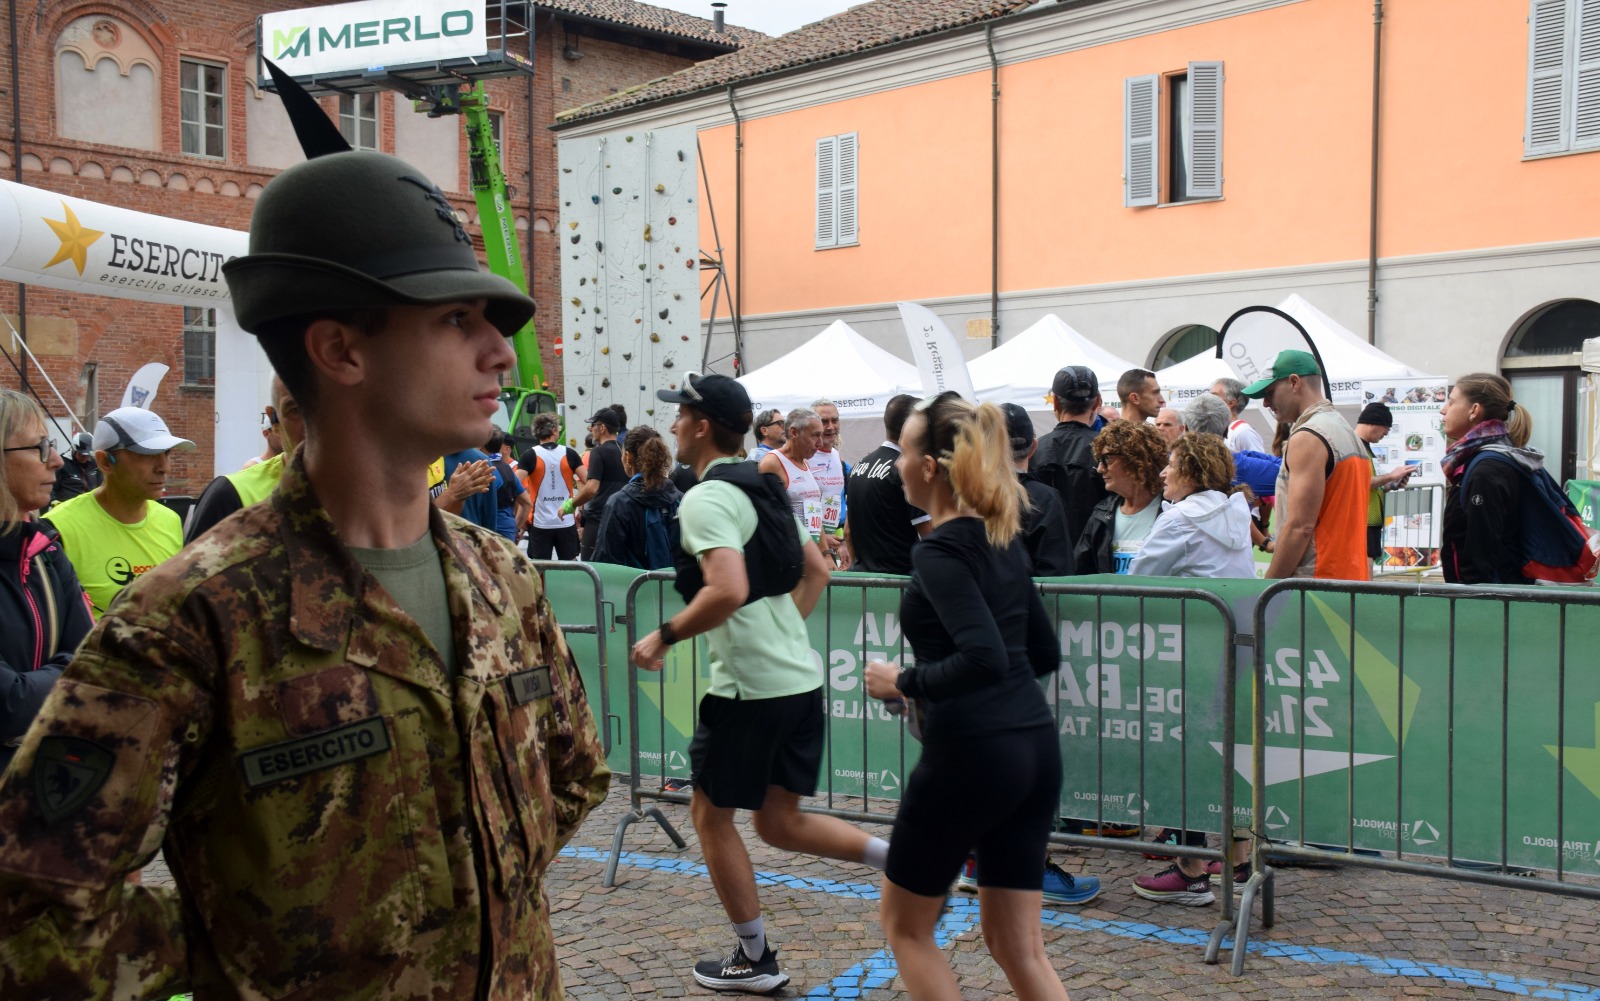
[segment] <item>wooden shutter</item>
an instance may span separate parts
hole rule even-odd
[[[836,193],[837,161],[837,137],[826,137],[816,141],[816,248],[834,247],[837,243]]]
[[[1158,183],[1159,76],[1151,75],[1125,79],[1124,164],[1125,206],[1132,207],[1155,205],[1158,201]]]
[[[858,243],[857,220],[857,161],[858,133],[849,133],[837,137],[837,164],[836,187],[837,220],[836,241],[838,246]]]
[[[1577,8],[1575,78],[1573,94],[1574,117],[1572,149],[1600,147],[1600,0],[1580,0]]]
[[[1223,62],[1190,62],[1188,66],[1188,86],[1186,94],[1188,130],[1184,137],[1188,167],[1186,198],[1222,197],[1222,158]]]
[[[1569,42],[1569,0],[1531,0],[1529,27],[1529,75],[1525,152],[1529,155],[1566,150],[1569,142],[1567,73]]]

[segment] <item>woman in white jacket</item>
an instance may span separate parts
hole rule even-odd
[[[1214,435],[1189,432],[1174,441],[1167,465],[1161,474],[1166,502],[1163,511],[1128,570],[1130,575],[1140,576],[1253,578],[1254,564],[1251,552],[1250,510],[1243,496],[1231,492],[1234,470],[1232,456],[1223,440]]]

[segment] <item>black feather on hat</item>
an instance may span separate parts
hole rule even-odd
[[[446,196],[420,170],[398,158],[373,151],[353,151],[318,104],[292,77],[268,61],[269,68],[308,160],[284,171],[264,188],[252,214],[248,254],[222,264],[240,327],[254,333],[271,321],[329,310],[380,308],[395,305],[487,300],[485,316],[507,337],[522,329],[534,317],[535,302],[510,281],[481,269],[471,239]]]

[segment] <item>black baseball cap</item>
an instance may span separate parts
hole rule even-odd
[[[663,402],[691,406],[709,420],[743,435],[750,430],[752,421],[751,401],[744,387],[732,377],[714,374],[700,375],[689,371],[677,390],[657,390],[657,398]]]
[[[595,412],[587,421],[585,425],[591,425],[595,423],[602,423],[613,433],[620,430],[622,422],[615,410],[605,407]]]
[[[1024,450],[1035,440],[1035,432],[1032,420],[1023,407],[1014,403],[1003,403],[1000,407],[1005,416],[1010,446],[1014,453]]]
[[[1059,369],[1053,380],[1051,393],[1058,400],[1089,401],[1099,393],[1099,381],[1095,373],[1087,366],[1071,365]]]

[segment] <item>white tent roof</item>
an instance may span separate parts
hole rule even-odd
[[[1329,376],[1333,381],[1394,379],[1402,383],[1414,380],[1434,380],[1438,378],[1406,364],[1375,347],[1342,326],[1298,294],[1292,294],[1278,304],[1277,308],[1295,318],[1306,330],[1316,345]]]
[[[1237,377],[1230,366],[1221,358],[1217,357],[1213,349],[1157,371],[1156,376],[1166,398],[1176,405],[1206,392],[1220,379]]]
[[[1385,353],[1348,330],[1298,294],[1291,294],[1275,307],[1298,321],[1314,342],[1330,377],[1335,384],[1334,401],[1342,404],[1363,402],[1360,388],[1341,391],[1337,384],[1391,381],[1402,393],[1408,386],[1441,383],[1441,377],[1425,373]],[[1169,399],[1183,400],[1205,391],[1218,379],[1236,377],[1227,364],[1209,351],[1157,372],[1161,385]]]
[[[922,396],[920,378],[916,367],[867,340],[842,320],[836,320],[819,334],[782,357],[738,379],[750,395],[754,412],[775,408],[784,412],[809,405],[824,396],[836,402],[842,418],[881,416],[889,399],[900,392]]]
[[[1122,373],[1137,366],[1092,342],[1053,314],[1049,314],[1013,338],[967,364],[978,400],[996,403],[1015,403],[1029,410],[1050,410],[1048,396],[1055,373],[1066,365],[1085,365],[1094,371],[1100,382],[1102,395],[1114,402],[1116,384]]]

